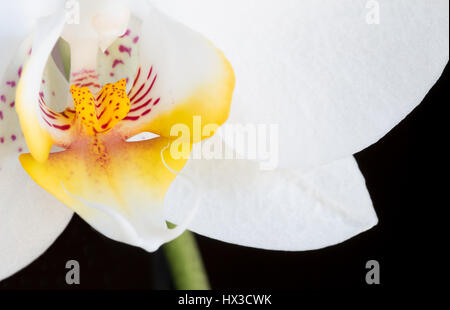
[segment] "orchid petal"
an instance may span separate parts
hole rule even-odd
[[[115,82],[121,79],[125,79],[130,82],[127,85],[128,92],[131,88],[139,66],[139,42],[141,27],[141,23],[138,18],[132,17],[124,34],[115,40],[105,51],[99,50],[97,58],[97,71],[99,75],[99,80],[102,85]]]
[[[65,27],[62,33],[62,37],[71,45],[84,40],[94,40],[98,41],[99,45],[103,50],[125,31],[130,15],[129,5],[128,1],[120,0],[98,0],[94,1],[86,0],[79,0],[74,3],[70,3],[70,9],[73,10],[74,15]]]
[[[191,131],[192,140],[197,143],[202,137],[193,137],[193,116],[201,116],[203,125],[212,124],[220,125],[225,122],[228,116],[234,87],[234,73],[225,56],[206,39],[201,35],[174,21],[150,5],[147,16],[142,22],[140,35],[138,39],[139,53],[141,67],[137,71],[129,95],[132,105],[129,116],[119,125],[117,129],[126,139],[144,131],[152,132],[161,136],[170,137],[174,124],[187,126]]]
[[[15,56],[9,64],[5,72],[0,79],[0,163],[5,158],[13,154],[17,156],[20,152],[27,147],[22,135],[18,118],[15,109],[16,102],[15,95],[18,81],[21,75],[23,63],[26,61],[27,53],[30,49],[31,43],[29,39],[22,42],[19,48],[14,51]]]
[[[9,276],[26,266],[39,256],[53,243],[69,222],[73,213],[70,209],[66,208],[56,199],[38,187],[22,168],[18,159],[19,153],[27,151],[26,142],[21,132],[18,117],[15,111],[15,95],[18,81],[22,73],[22,67],[25,62],[31,47],[31,40],[23,40],[19,49],[13,50],[14,57],[0,80],[0,280]],[[54,65],[50,58],[47,72],[51,72]],[[52,83],[52,79],[48,79],[47,83]]]
[[[39,1],[18,0],[14,1],[9,1],[2,3],[2,9],[0,15],[0,39],[2,43],[2,47],[0,50],[0,76],[2,76],[9,63],[14,57],[14,53],[23,41],[32,31],[36,23],[38,18],[50,15],[62,7],[62,3],[58,0],[45,0]]]
[[[44,253],[62,232],[70,221],[73,213],[54,197],[37,186],[22,168],[15,152],[14,155],[0,160],[0,281],[25,267]]]
[[[42,82],[42,78],[46,64],[52,50],[62,31],[65,21],[65,16],[63,12],[60,12],[40,20],[35,30],[34,36],[33,51],[23,69],[21,78],[17,87],[16,98],[16,109],[19,116],[21,127],[29,148],[34,157],[40,161],[45,161],[54,142],[49,131],[50,124],[46,123],[42,116],[45,111],[41,111],[42,102],[39,100],[43,97],[39,94]]]
[[[180,222],[189,207],[195,203],[192,199],[197,198],[200,206],[197,215],[188,228],[197,233],[226,242],[246,246],[274,250],[301,251],[321,248],[339,243],[373,227],[378,221],[363,177],[353,157],[349,157],[321,167],[304,174],[296,170],[288,170],[260,171],[258,163],[247,160],[207,159],[191,159],[180,173],[192,179],[195,186],[195,192],[177,179],[172,184],[165,199],[167,219],[175,223]],[[194,146],[193,155],[200,147],[202,143]]]
[[[238,78],[230,118],[232,123],[274,123],[280,125],[280,166],[307,169],[353,154],[376,142],[418,105],[439,77],[448,61],[449,37],[449,2],[445,0],[430,1],[426,0],[380,0],[376,1],[358,0],[339,1],[329,0],[283,0],[214,0],[160,0],[152,1],[173,17],[199,31],[210,39],[225,52],[236,72]],[[241,153],[246,153],[246,149],[237,149]]]

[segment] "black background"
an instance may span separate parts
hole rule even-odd
[[[364,176],[380,222],[375,228],[339,245],[316,251],[291,253],[259,250],[227,244],[201,236],[197,237],[212,287],[216,289],[284,289],[365,287],[366,262],[372,259],[379,260],[381,268],[381,288],[416,288],[437,286],[438,280],[445,277],[442,272],[446,269],[445,249],[447,245],[445,212],[450,204],[444,199],[449,191],[447,184],[446,151],[447,138],[448,68],[443,76],[419,106],[403,121],[379,142],[356,155],[361,170]],[[0,283],[0,289],[168,289],[173,288],[163,251],[149,254],[140,249],[114,242],[96,232],[75,215],[68,227],[47,252],[26,268]],[[81,268],[81,285],[70,286],[65,283],[65,262],[71,259],[79,260]]]

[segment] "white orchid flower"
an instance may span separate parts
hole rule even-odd
[[[448,0],[351,1],[315,0],[223,0],[97,1],[79,0],[79,20],[68,22],[67,1],[18,1],[2,3],[0,36],[2,41],[0,70],[0,280],[27,265],[47,249],[68,224],[74,211],[97,230],[112,239],[154,251],[163,243],[175,238],[185,228],[219,240],[252,247],[293,251],[316,249],[340,243],[374,226],[378,222],[368,191],[353,154],[376,142],[418,105],[439,77],[448,61]],[[271,171],[262,171],[257,159],[187,159],[187,155],[176,158],[171,151],[176,139],[170,131],[177,125],[184,125],[193,133],[195,116],[200,116],[204,136],[188,139],[194,151],[203,145],[199,141],[215,133],[206,127],[211,124],[279,124],[279,166]],[[69,43],[71,55],[70,82],[66,80],[54,63],[51,53],[60,36]],[[245,150],[233,144],[227,134],[217,134],[210,140],[235,154],[245,154]],[[136,142],[126,141],[143,132],[155,133],[157,138]],[[168,229],[166,220],[180,225],[175,229]],[[59,146],[63,151],[51,151],[52,146]],[[197,211],[191,222],[192,209]]]

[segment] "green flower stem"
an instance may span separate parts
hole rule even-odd
[[[174,282],[175,288],[179,290],[208,290],[210,287],[201,256],[193,233],[185,231],[180,237],[164,245],[163,248],[169,264]]]
[[[163,248],[168,261],[174,282],[175,288],[179,290],[208,290],[210,287],[203,263],[194,235],[190,231],[185,231],[181,236],[171,242],[164,245]],[[58,46],[66,77],[69,81],[70,69],[70,45],[65,41],[59,38]]]

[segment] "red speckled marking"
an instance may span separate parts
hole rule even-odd
[[[151,67],[147,76],[147,80],[149,80],[153,70],[153,67]]]
[[[153,87],[155,82],[157,78],[157,75],[156,75],[153,80],[150,86],[144,94],[139,98],[137,99],[132,103],[136,104],[138,103],[147,96]]]
[[[140,76],[141,70],[140,66],[137,73],[137,74],[133,83],[132,88],[134,88]],[[133,89],[130,89],[130,92],[127,94],[129,95],[131,91]]]
[[[133,121],[137,121],[142,117],[148,115],[153,109],[147,107],[152,103],[154,98],[151,97],[151,92],[157,80],[158,75],[153,73],[153,67],[150,67],[146,76],[143,78],[141,73],[142,69],[138,67],[138,69],[133,85],[128,94],[130,98],[131,108],[127,117],[123,120]],[[154,101],[153,106],[157,104],[161,100],[158,98]],[[144,108],[148,108],[142,112],[141,112]],[[152,79],[152,74],[154,75]],[[145,92],[142,91],[145,89]]]
[[[115,67],[120,64],[124,64],[124,63],[123,61],[119,59],[115,59],[112,65],[112,68],[116,68]]]
[[[99,84],[92,82],[88,82],[90,83],[85,83],[77,85],[80,87],[90,87],[92,86],[98,88],[102,87],[99,85],[101,84]]]
[[[144,116],[151,112],[151,109],[149,109],[145,111],[140,115],[143,116]]]
[[[128,120],[135,121],[139,119],[141,117],[139,116],[128,116],[123,119],[124,120]]]
[[[53,127],[57,129],[65,131],[66,130],[70,129],[71,127],[71,125],[69,124],[64,125],[60,125],[52,124]]]
[[[131,111],[128,112],[134,112],[143,108],[149,105],[153,99],[151,98],[143,104],[135,108],[129,110]]]
[[[120,45],[118,48],[119,52],[123,53],[127,53],[131,58],[131,53],[132,49],[131,47],[127,47],[123,45]]]
[[[102,117],[106,110],[107,109],[103,109],[102,112],[96,117],[99,119]]]
[[[111,123],[112,119],[109,119],[106,123],[101,126],[102,129],[106,129],[109,125]]]
[[[131,97],[133,98],[130,98],[130,102],[132,102],[133,104],[135,97],[136,99],[136,97],[142,90],[145,86],[145,83],[143,83],[139,88],[136,93]],[[130,92],[131,94],[131,91]]]
[[[80,77],[76,79],[72,80],[72,83],[79,82],[81,82],[87,79],[98,79],[98,75],[91,74],[87,74],[87,75]]]
[[[98,91],[94,89],[100,89],[101,87],[98,80],[98,74],[96,74],[95,70],[82,70],[78,72],[75,72],[72,76],[71,83],[81,88],[84,87],[89,87],[94,94]]]
[[[46,105],[45,100],[43,94],[40,94],[39,99],[39,107],[41,112],[41,116],[45,123],[50,127],[58,130],[65,131],[69,130],[71,127],[71,123],[73,120],[66,113],[70,113],[67,109],[61,113],[57,113],[52,110]]]
[[[43,114],[44,112],[44,115],[51,119],[55,120],[58,118],[54,117],[56,116],[50,115],[50,113],[46,112],[46,109],[41,105],[40,104],[40,108],[42,112]]]
[[[72,77],[76,77],[80,75],[85,74],[95,73],[95,70],[81,70],[81,71],[73,73],[72,72]]]
[[[119,37],[122,38],[123,38],[129,35],[130,35],[131,32],[130,29],[127,29],[125,33],[121,36]]]

